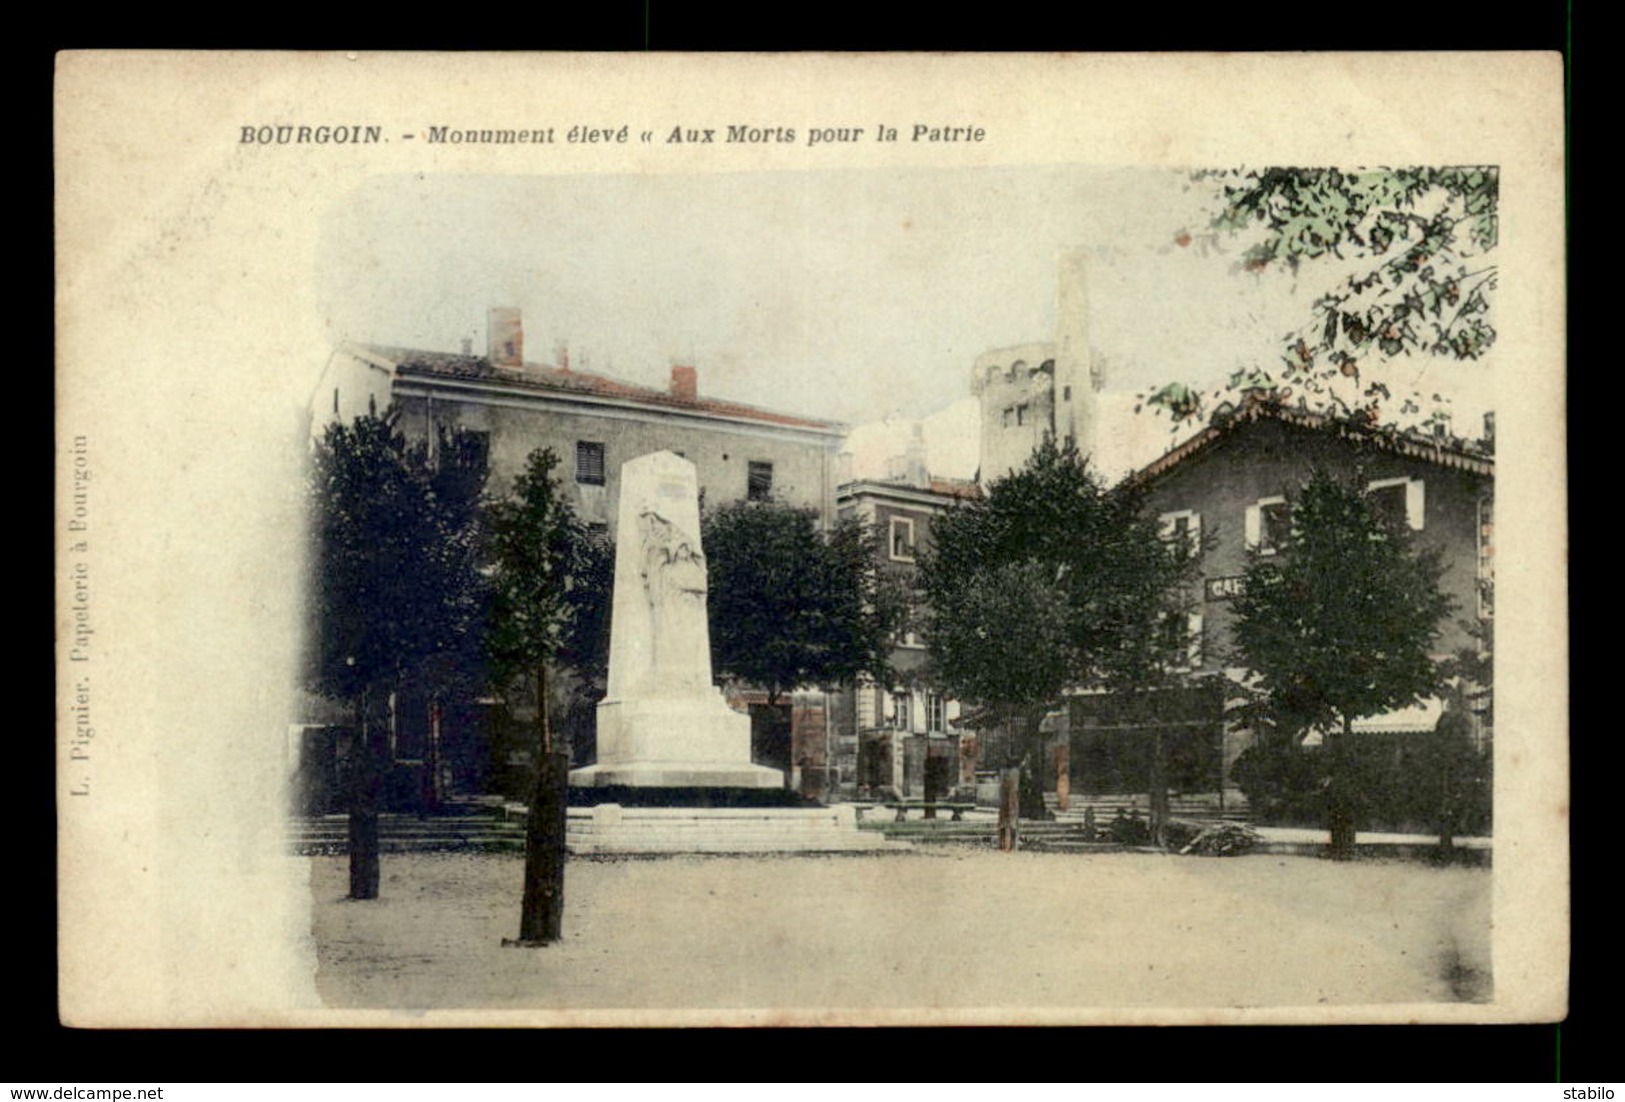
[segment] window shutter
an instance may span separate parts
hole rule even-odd
[[[576,441],[576,482],[589,485],[605,485],[605,445],[601,442]]]
[[[1425,515],[1425,505],[1424,482],[1420,479],[1412,479],[1406,482],[1406,513],[1408,525],[1412,530],[1423,530]]]
[[[1261,508],[1257,503],[1246,507],[1244,527],[1245,533],[1245,543],[1248,550],[1255,550],[1260,546],[1262,522]]]
[[[1189,613],[1188,622],[1189,643],[1188,648],[1188,664],[1193,669],[1199,668],[1204,662],[1203,633],[1204,621],[1203,614],[1199,612]]]

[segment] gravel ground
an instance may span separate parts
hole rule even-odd
[[[310,858],[319,993],[330,1008],[769,1008],[1212,1007],[1349,1005],[1487,1000],[1490,996],[1490,871],[1396,862],[1337,863],[1297,857],[1188,858],[1136,853],[1073,855],[937,849],[879,855],[572,860],[567,869],[563,941],[541,949],[504,948],[500,941],[517,933],[523,860],[515,855],[385,854],[381,900],[348,902],[345,858]]]

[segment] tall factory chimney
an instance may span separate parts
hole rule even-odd
[[[1059,256],[1057,276],[1055,359],[1055,431],[1063,444],[1069,437],[1086,458],[1092,453],[1096,440],[1098,409],[1096,394],[1104,384],[1092,361],[1089,337],[1089,306],[1086,274],[1087,250],[1066,250]]]

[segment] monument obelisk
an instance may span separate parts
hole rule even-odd
[[[692,462],[665,450],[626,462],[621,471],[607,694],[597,709],[597,763],[569,773],[569,784],[579,788],[783,789],[783,772],[751,763],[751,719],[729,708],[712,680],[707,611],[707,571],[700,536],[696,471]]]

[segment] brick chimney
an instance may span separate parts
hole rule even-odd
[[[697,369],[692,366],[678,366],[674,365],[671,369],[670,392],[672,396],[681,400],[693,402],[697,400]]]
[[[492,307],[488,313],[488,359],[493,365],[507,367],[522,367],[524,362],[523,349],[523,328],[521,310],[516,307]]]

